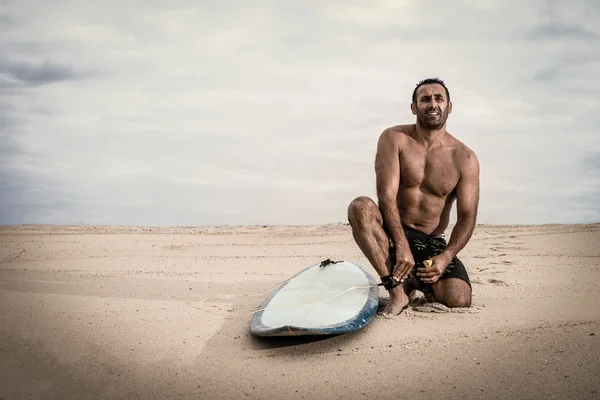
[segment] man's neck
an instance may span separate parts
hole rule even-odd
[[[429,130],[423,128],[416,122],[415,140],[416,140],[427,148],[442,141],[446,133],[446,125],[444,124],[441,128],[437,129]]]

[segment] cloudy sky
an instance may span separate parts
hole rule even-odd
[[[482,166],[479,222],[496,224],[600,222],[600,3],[595,0],[568,1],[460,0],[449,2],[386,0],[364,2],[267,0],[263,1],[113,0],[98,2],[75,0],[0,0],[0,224],[28,223],[170,225],[308,224],[346,221],[346,205],[358,195],[375,196],[373,160],[377,139],[385,127],[415,121],[410,111],[411,92],[418,80],[435,75],[447,81],[454,107],[447,129],[476,152]]]

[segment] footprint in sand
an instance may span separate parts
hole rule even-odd
[[[421,296],[410,301],[409,305],[409,309],[416,312],[421,313],[475,313],[480,311],[480,307],[458,308],[450,308],[440,303],[436,302],[428,302],[426,298]],[[387,299],[381,299],[380,304],[381,311],[388,302]]]
[[[171,244],[170,245],[164,246],[161,248],[168,250],[182,250],[186,248],[186,246],[185,245]]]
[[[480,311],[480,307],[458,308],[450,308],[440,303],[435,302],[433,303],[423,303],[422,305],[413,307],[412,310],[422,313],[476,313]]]
[[[24,249],[16,253],[12,254],[3,260],[1,261],[6,263],[16,261],[27,251]]]
[[[510,286],[507,283],[501,280],[493,279],[488,279],[488,282],[495,285],[500,286]]]
[[[431,313],[447,313],[451,311],[451,309],[447,307],[440,303],[435,302],[437,303],[424,303],[421,305],[413,307],[413,310],[420,312]]]

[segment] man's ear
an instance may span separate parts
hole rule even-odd
[[[413,103],[411,103],[411,110],[413,115],[416,115],[416,105]]]
[[[448,105],[448,113],[449,115],[452,111],[452,102],[449,102]]]

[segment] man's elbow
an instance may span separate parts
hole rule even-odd
[[[378,202],[380,206],[386,207],[395,206],[396,204],[396,196],[389,192],[387,192],[381,191],[383,192],[378,192]]]
[[[457,215],[457,222],[465,223],[466,224],[471,225],[475,225],[476,224],[477,216],[477,211],[478,210],[475,209],[471,210],[458,210]]]

